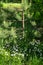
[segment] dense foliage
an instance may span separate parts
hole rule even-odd
[[[22,5],[23,4],[18,4],[18,7],[17,4],[13,5],[14,3],[11,4],[5,3],[0,2],[0,65],[4,65],[2,64],[7,65],[43,65],[43,0],[31,0],[33,1],[29,1],[29,3],[25,3]],[[21,6],[24,10],[24,18],[25,24],[24,22],[25,26],[23,30],[22,28],[22,20],[21,22],[22,18],[22,12],[19,12],[14,9],[14,7],[19,8],[20,10]],[[24,38],[23,35],[23,31],[24,33]],[[8,1],[8,0],[5,1],[8,2]],[[10,1],[12,0],[9,1],[9,3]]]

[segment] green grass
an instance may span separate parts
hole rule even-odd
[[[13,7],[16,8],[21,8],[22,7],[20,3],[3,3],[3,8]]]

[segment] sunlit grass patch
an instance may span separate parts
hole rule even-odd
[[[13,7],[17,8],[21,8],[21,4],[19,3],[3,3],[3,8]]]

